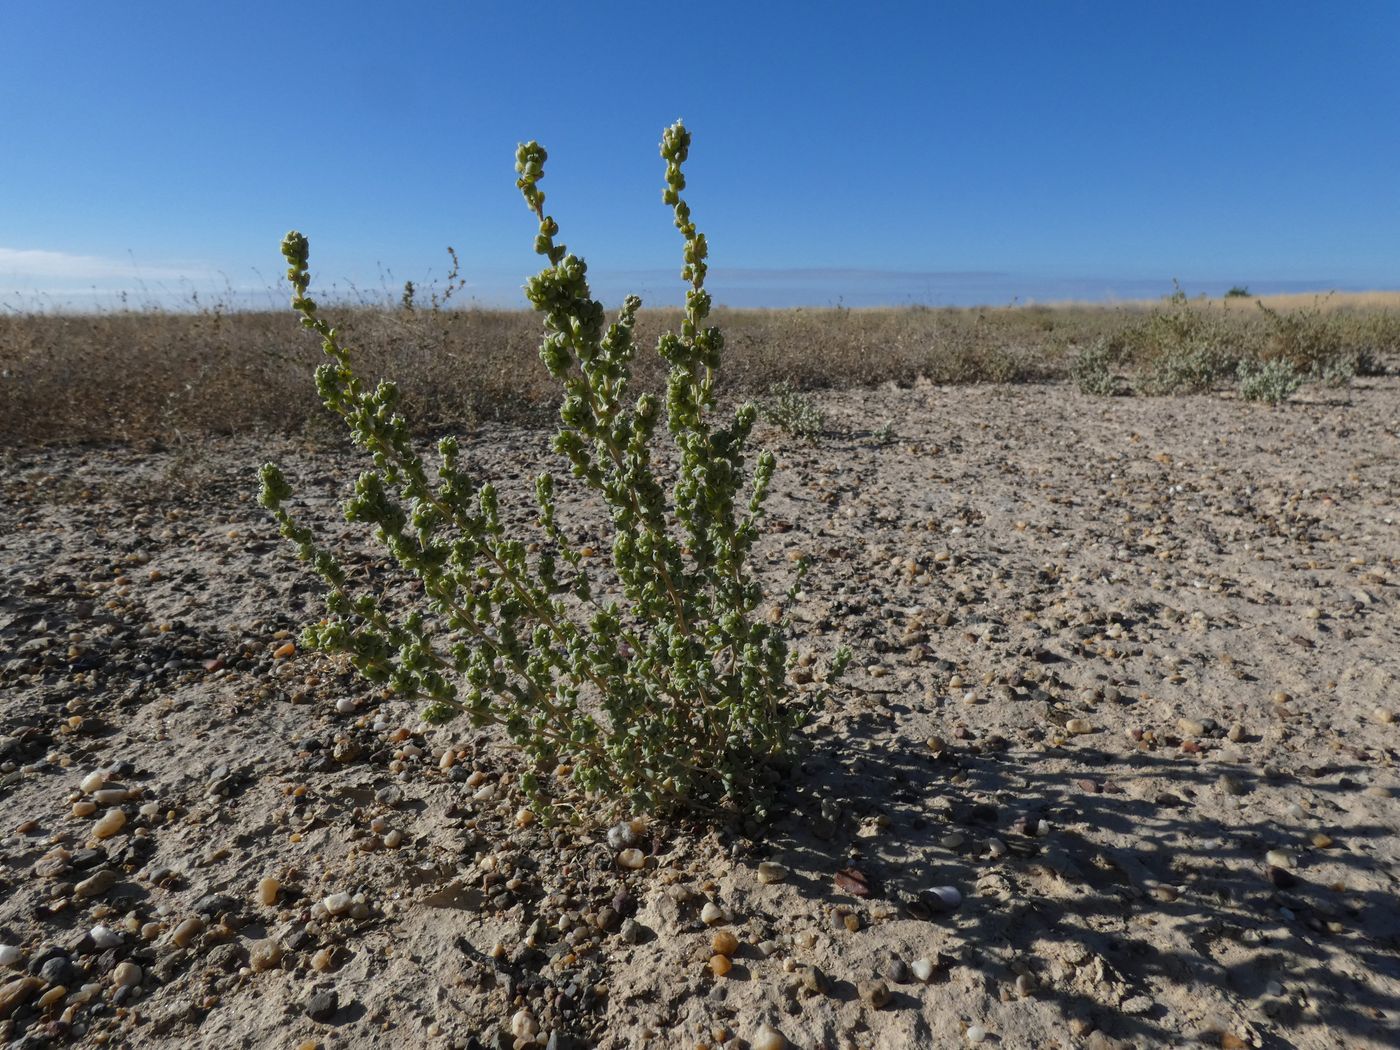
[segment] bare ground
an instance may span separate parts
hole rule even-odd
[[[820,663],[842,642],[856,649],[856,672],[811,727],[812,752],[785,776],[783,803],[769,827],[652,823],[640,837],[647,868],[623,871],[601,827],[518,825],[512,760],[497,741],[464,725],[426,728],[410,704],[381,695],[318,655],[274,656],[320,601],[255,501],[254,467],[271,453],[301,484],[324,531],[344,532],[328,500],[359,468],[338,449],[226,439],[156,453],[124,447],[6,452],[0,542],[0,944],[19,949],[0,990],[0,1038],[18,1045],[288,1047],[511,1046],[510,1019],[525,1009],[551,1046],[741,1046],[768,1023],[797,1048],[955,1046],[980,1036],[1000,1047],[1387,1047],[1400,1032],[1400,725],[1400,381],[1392,376],[1270,410],[1221,397],[1089,400],[1063,385],[892,389],[822,395],[829,430],[814,447],[768,432],[781,464],[762,556],[782,590],[797,551],[815,561],[798,607],[799,646]],[[512,485],[545,463],[539,431],[488,426],[469,442],[482,469]],[[715,978],[702,906],[713,901],[740,942],[732,971]],[[84,777],[96,769],[134,793],[75,817]],[[110,838],[94,837],[95,820],[116,808],[127,820]],[[316,902],[350,893],[351,914],[327,917]],[[781,862],[786,880],[760,884],[759,862]],[[950,885],[962,901],[949,911],[929,891]],[[269,875],[281,885],[269,906],[254,891]]]

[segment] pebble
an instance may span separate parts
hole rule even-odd
[[[0,987],[0,1019],[7,1018],[27,1002],[33,994],[42,987],[43,981],[36,977],[25,976],[9,982]]]
[[[254,972],[259,973],[276,967],[280,962],[284,953],[284,948],[278,941],[272,938],[267,938],[253,942],[249,949],[249,966]]]
[[[256,896],[259,904],[265,906],[271,906],[276,903],[280,889],[280,882],[274,877],[266,877],[258,882]]]
[[[987,1038],[988,1032],[983,1026],[974,1024],[969,1026],[965,1034],[968,1042],[972,1044],[978,1044],[983,1042]]]
[[[630,870],[639,870],[645,866],[646,858],[640,849],[629,848],[621,851],[617,857],[617,862],[620,867]]]
[[[143,976],[141,968],[128,960],[117,964],[112,973],[112,981],[115,986],[121,988],[129,988],[140,984]]]
[[[89,799],[85,799],[74,803],[71,812],[74,817],[83,818],[89,817],[93,815],[97,812],[97,803]]]
[[[934,963],[930,960],[926,958],[920,958],[910,964],[910,970],[914,977],[921,982],[927,983],[931,979],[935,969]]]
[[[623,821],[610,828],[607,833],[607,840],[611,848],[619,850],[635,846],[639,838],[630,821]]]
[[[1280,849],[1269,850],[1265,855],[1265,860],[1268,865],[1283,869],[1291,869],[1296,865],[1293,857],[1288,851]]]
[[[1080,718],[1071,718],[1066,723],[1065,728],[1071,735],[1082,735],[1094,732],[1094,728],[1092,724],[1089,720]]]
[[[341,698],[336,701],[335,706],[337,713],[344,715],[353,713],[356,708],[355,701],[350,698]]]
[[[106,774],[102,771],[95,771],[86,775],[80,784],[80,790],[86,794],[90,794],[100,789],[106,782]]]
[[[708,901],[702,909],[700,917],[706,925],[713,925],[725,920],[725,916],[724,911],[717,905],[713,901]]]
[[[92,830],[95,837],[99,839],[109,838],[117,834],[125,825],[127,818],[125,812],[120,809],[112,809],[103,815],[93,826]]]
[[[116,872],[108,867],[97,871],[90,877],[79,882],[74,888],[74,892],[78,897],[85,898],[95,897],[103,895],[115,885],[118,880],[118,876]]]
[[[767,1024],[763,1024],[759,1027],[751,1041],[752,1050],[787,1050],[788,1042],[785,1036],[778,1030]]]
[[[510,1024],[512,1034],[519,1039],[531,1039],[538,1034],[540,1027],[538,1021],[528,1009],[521,1008],[512,1016]]]
[[[306,1002],[305,1010],[308,1017],[315,1021],[324,1022],[334,1015],[339,1007],[338,994],[333,990],[313,993]]]
[[[712,949],[715,954],[728,956],[732,956],[739,948],[738,938],[731,931],[723,930],[716,933],[712,940]]]
[[[1247,736],[1245,728],[1241,723],[1237,722],[1232,724],[1227,734],[1227,738],[1230,742],[1237,743],[1243,742]]]
[[[959,907],[962,901],[962,895],[957,888],[950,886],[939,886],[931,889],[927,895],[930,903],[934,903],[946,910],[950,911]]]
[[[770,884],[780,882],[786,879],[789,873],[787,868],[781,864],[774,862],[762,862],[758,865],[757,876],[759,883]]]
[[[182,949],[187,947],[204,930],[204,920],[198,916],[190,916],[177,925],[172,934],[172,942],[177,947]]]
[[[0,966],[11,967],[20,960],[22,956],[21,950],[17,947],[10,945],[0,945]]]
[[[344,914],[351,909],[353,902],[350,893],[341,892],[328,895],[321,902],[328,913],[333,916]]]
[[[726,955],[720,954],[714,954],[709,961],[709,968],[716,977],[723,977],[731,970],[732,964],[730,960]]]
[[[104,925],[93,926],[88,935],[99,950],[104,950],[117,947],[122,943],[121,935]]]
[[[892,996],[889,987],[883,980],[861,980],[857,987],[861,999],[874,1009],[879,1010],[889,1003]]]
[[[94,802],[102,806],[111,806],[128,800],[131,796],[131,791],[124,788],[105,788],[92,793],[91,797]]]

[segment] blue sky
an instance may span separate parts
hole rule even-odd
[[[0,304],[108,301],[121,288],[136,302],[225,294],[254,304],[282,303],[277,242],[288,227],[308,233],[317,283],[371,296],[444,276],[447,244],[456,246],[477,303],[514,306],[535,263],[531,220],[514,186],[513,149],[536,137],[551,153],[545,186],[564,241],[589,261],[605,299],[635,290],[657,303],[678,297],[679,240],[660,201],[659,132],[680,115],[694,132],[689,196],[712,247],[716,298],[732,305],[959,303],[1161,295],[1177,276],[1190,292],[1400,287],[1400,3],[1211,2],[707,3],[669,5],[537,0],[528,19],[509,3],[141,3],[12,1],[0,7],[0,90],[4,162],[0,166]]]

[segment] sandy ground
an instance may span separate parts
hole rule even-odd
[[[782,808],[768,828],[652,822],[637,836],[648,866],[621,870],[605,827],[518,826],[512,757],[489,733],[421,724],[414,706],[372,690],[315,653],[274,657],[321,601],[255,501],[254,467],[269,456],[282,462],[323,534],[352,536],[329,500],[360,468],[352,454],[283,440],[194,443],[164,453],[115,448],[6,453],[0,518],[0,1040],[17,1046],[512,1047],[511,1018],[542,1047],[744,1047],[769,1024],[795,1047],[1246,1047],[1400,1046],[1400,724],[1400,380],[1391,376],[1336,393],[1311,390],[1276,411],[1222,397],[1090,400],[1064,386],[885,390],[821,396],[829,432],[813,447],[767,429],[781,465],[761,556],[780,591],[798,550],[815,559],[798,607],[798,647],[820,664],[843,642],[857,652],[852,675],[812,724],[810,755],[786,775]],[[547,462],[540,433],[493,428],[469,439],[473,457],[509,488]],[[709,971],[715,930],[732,932],[741,944],[725,977]],[[760,883],[759,863],[781,863],[786,879]]]

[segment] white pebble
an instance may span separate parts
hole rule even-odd
[[[522,1008],[511,1017],[511,1031],[518,1039],[532,1039],[539,1031],[539,1024],[529,1010]]]
[[[624,869],[637,870],[645,866],[646,859],[641,850],[634,848],[621,850],[617,858],[618,865]]]
[[[337,713],[344,715],[353,713],[355,710],[355,703],[353,699],[349,698],[342,698],[337,701],[335,706]]]
[[[329,915],[342,915],[351,908],[353,901],[350,893],[341,892],[328,895],[321,902]]]
[[[619,850],[636,845],[638,837],[632,828],[630,822],[624,821],[610,828],[607,833],[607,839],[609,846],[616,850]]]
[[[705,904],[701,912],[701,920],[708,925],[713,925],[724,920],[725,916],[723,910],[717,905],[711,901]]]
[[[993,859],[998,859],[1007,855],[1008,849],[1004,842],[997,838],[990,838],[987,844],[989,856]]]
[[[22,954],[19,948],[11,945],[0,945],[0,966],[12,966],[20,960]]]
[[[972,1025],[967,1029],[966,1036],[968,1043],[977,1044],[983,1042],[987,1037],[987,1033],[986,1029],[979,1025]]]
[[[914,977],[922,982],[928,982],[932,977],[934,970],[934,966],[931,960],[925,958],[921,958],[914,961],[910,966],[910,970]]]
[[[785,1037],[778,1030],[767,1024],[763,1024],[757,1031],[751,1043],[753,1050],[786,1050],[788,1043]]]
[[[933,887],[930,894],[944,907],[950,910],[958,908],[962,901],[961,892],[952,886]]]
[[[99,770],[89,774],[80,782],[80,789],[85,793],[90,794],[101,788],[106,782],[106,777],[105,773]]]
[[[104,950],[116,947],[123,943],[120,935],[106,926],[99,925],[94,927],[89,931],[89,935],[96,947],[100,950]]]

